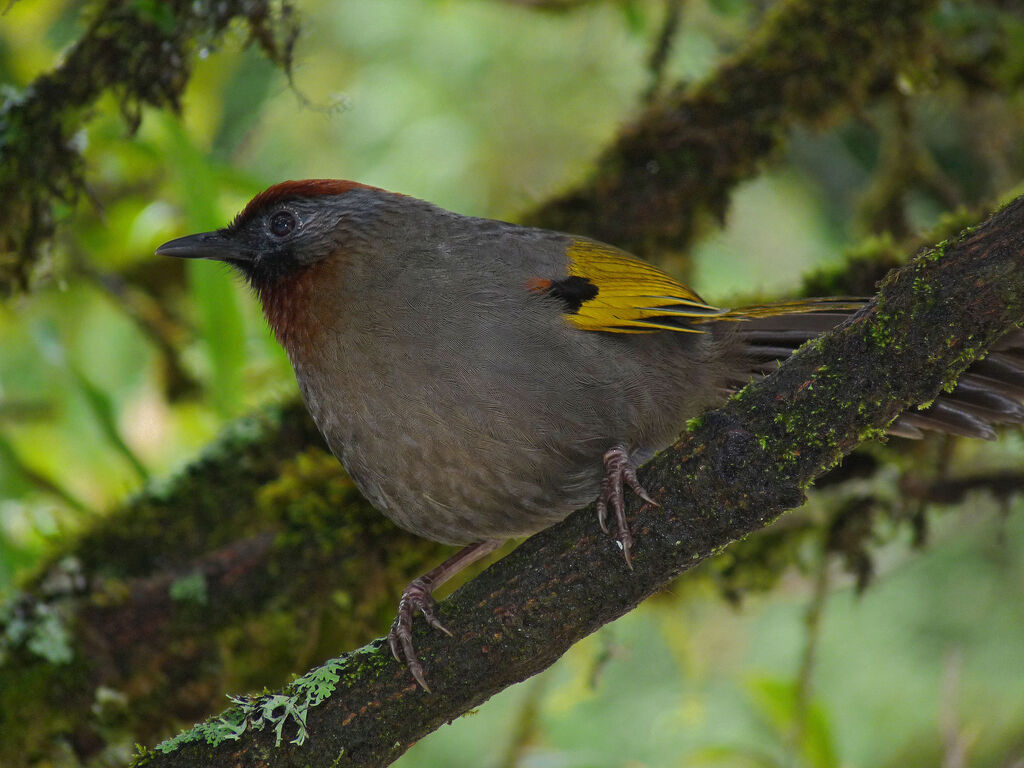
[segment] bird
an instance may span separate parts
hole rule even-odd
[[[416,614],[443,633],[432,592],[459,571],[510,540],[534,534],[595,500],[599,525],[618,544],[629,567],[635,543],[625,517],[625,488],[655,505],[637,478],[637,468],[679,438],[688,420],[772,369],[804,342],[844,322],[866,304],[867,298],[824,297],[732,308],[710,305],[688,286],[647,261],[591,238],[451,212],[425,201],[350,180],[312,179],[280,182],[257,194],[225,228],[173,239],[157,248],[157,255],[222,261],[237,269],[255,292],[271,329],[289,357],[305,404],[328,445],[368,501],[398,525],[420,536],[463,548],[405,588],[387,639],[393,654],[426,692],[430,690],[411,636]],[[990,356],[967,371],[955,390],[940,395],[927,410],[905,413],[888,427],[889,434],[916,439],[931,430],[992,440],[996,423],[1024,423],[1024,339],[1018,330],[1005,337]]]

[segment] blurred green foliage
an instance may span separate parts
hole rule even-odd
[[[307,0],[292,82],[237,37],[201,52],[179,116],[147,111],[137,134],[130,137],[112,101],[102,103],[78,138],[89,168],[89,194],[66,211],[49,286],[0,305],[0,595],[52,547],[140,486],[190,459],[226,421],[266,401],[296,396],[291,370],[244,286],[224,266],[155,259],[153,249],[167,238],[222,226],[257,190],[287,178],[340,176],[419,196],[461,212],[509,219],[578,179],[640,103],[651,74],[644,67],[666,6],[653,1],[590,2],[568,11],[538,11],[516,3],[442,0]],[[931,552],[910,557],[904,540],[881,553],[882,580],[859,599],[844,579],[823,606],[811,691],[800,690],[801,653],[810,640],[802,618],[811,593],[808,579],[795,572],[773,593],[732,610],[704,587],[652,602],[581,644],[538,680],[511,690],[415,747],[402,765],[671,766],[922,766],[939,764],[963,738],[973,766],[1003,766],[1024,728],[1024,557],[1022,519],[980,502],[939,526]],[[1024,165],[1024,104],[981,87],[916,85],[908,72],[908,104],[880,104],[824,133],[799,132],[771,170],[737,189],[727,225],[698,245],[692,281],[712,301],[796,291],[807,270],[837,260],[896,203],[911,231],[933,225],[950,205],[977,205],[1019,182]],[[89,12],[83,3],[21,0],[0,16],[0,81],[24,89],[84,29]],[[697,80],[730,54],[761,18],[763,4],[752,0],[694,0],[686,5],[665,74],[666,82]],[[986,6],[944,5],[935,26],[979,48],[986,46]],[[885,161],[903,140],[923,159],[916,184],[894,189]],[[979,466],[1020,465],[1022,441],[1012,438],[997,448],[958,447],[960,457]],[[1024,67],[1024,23],[999,17],[1011,51],[998,75],[1013,84]]]

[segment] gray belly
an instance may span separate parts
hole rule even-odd
[[[445,366],[413,365],[407,370],[396,370],[394,357],[387,368],[351,365],[359,376],[325,376],[296,367],[302,391],[315,421],[334,452],[368,500],[401,527],[427,538],[451,544],[525,536],[551,525],[597,497],[603,472],[602,455],[618,443],[642,460],[671,442],[684,426],[686,419],[707,404],[715,369],[690,355],[680,355],[679,344],[711,343],[678,335],[642,340],[586,334],[583,340],[593,346],[583,350],[578,341],[565,349],[495,351],[493,360],[460,360],[449,351],[431,352],[429,360],[446,359]],[[715,360],[714,347],[706,347],[709,360]]]

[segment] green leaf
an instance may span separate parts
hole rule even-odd
[[[647,28],[647,24],[645,10],[639,3],[634,0],[626,0],[619,6],[627,27],[632,34],[643,34]]]
[[[749,689],[756,709],[764,718],[783,744],[790,744],[799,735],[799,743],[792,745],[801,758],[800,764],[814,768],[836,768],[839,763],[826,712],[820,703],[812,699],[806,702],[802,711],[799,706],[798,683],[794,680],[759,678],[750,684]]]
[[[174,11],[170,4],[157,0],[135,0],[132,4],[140,19],[150,22],[166,35],[174,32],[176,21]]]
[[[244,322],[238,299],[237,280],[223,265],[191,260],[188,264],[188,280],[191,297],[198,311],[199,329],[211,369],[210,390],[214,406],[224,416],[236,415],[242,403],[242,372],[246,360]],[[221,179],[212,163],[195,145],[177,122],[167,118],[165,123],[172,138],[168,143],[172,155],[168,161],[179,173],[185,217],[189,232],[207,231],[219,228],[226,223],[217,203],[217,194]]]
[[[108,442],[125,458],[142,481],[148,481],[149,472],[143,463],[135,454],[121,436],[118,425],[115,405],[107,393],[95,385],[75,366],[69,365],[69,370],[77,386]]]

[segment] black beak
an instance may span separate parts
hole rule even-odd
[[[253,258],[252,252],[226,235],[219,231],[215,231],[190,235],[175,239],[165,243],[155,250],[156,255],[169,256],[184,258],[202,258],[223,261],[234,264],[243,264],[251,262]]]

